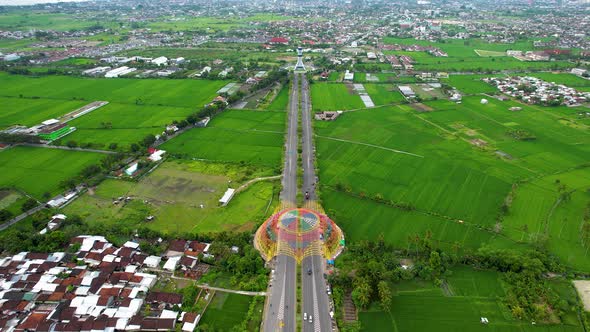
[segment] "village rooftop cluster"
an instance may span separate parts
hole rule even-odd
[[[149,272],[162,269],[171,272],[182,270],[185,276],[192,277],[200,276],[204,271],[198,262],[198,255],[208,256],[209,244],[192,241],[176,240],[171,242],[168,251],[164,254],[165,264],[160,256],[149,256],[141,252],[138,242],[127,241],[122,247],[116,247],[101,236],[82,235],[72,239],[69,252],[43,253],[24,252],[0,259],[0,331],[89,331],[102,330],[151,331],[174,330],[177,324],[182,331],[193,331],[200,318],[197,314],[182,312],[182,294],[151,291],[159,277]]]
[[[540,104],[556,106],[559,105],[576,106],[584,103],[590,99],[590,92],[580,92],[574,89],[561,84],[556,84],[552,82],[546,82],[538,78],[525,76],[526,77],[511,77],[503,78],[499,77],[485,78],[482,80],[495,86],[503,93],[531,104]]]

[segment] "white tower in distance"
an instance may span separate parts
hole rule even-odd
[[[303,63],[303,51],[302,47],[298,47],[297,50],[297,56],[298,54],[297,62],[294,69],[297,71],[305,71],[305,67]]]

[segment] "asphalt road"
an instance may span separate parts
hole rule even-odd
[[[285,162],[282,183],[282,191],[280,197],[283,202],[292,204],[294,206],[296,205],[297,187],[297,154],[298,136],[297,129],[298,125],[299,93],[299,80],[297,75],[295,74],[289,102],[288,119],[288,127],[285,152]]]
[[[332,323],[330,315],[330,304],[327,292],[327,285],[324,277],[324,258],[319,255],[313,255],[303,259],[301,266],[302,298],[302,312],[307,313],[308,321],[302,323],[302,330],[311,332],[328,331],[332,331]],[[314,166],[315,148],[312,138],[312,121],[310,93],[308,80],[302,76],[301,81],[302,137],[303,186],[302,191],[309,193],[309,200],[316,200],[316,193],[315,189],[317,180]],[[308,322],[310,314],[312,317],[312,323]],[[308,273],[311,268],[311,275]]]
[[[311,113],[311,101],[308,81],[305,77],[301,77],[301,98],[302,120],[302,145],[303,179],[303,186],[302,191],[304,195],[307,191],[309,194],[309,200],[315,200],[316,198],[315,188],[316,182],[316,177],[314,164],[315,148],[313,144],[312,136]]]
[[[302,281],[302,312],[308,314],[308,321],[302,323],[303,331],[315,332],[322,331],[332,331],[332,322],[330,314],[331,306],[327,292],[327,285],[324,276],[324,261],[323,256],[315,255],[304,258],[301,265]],[[309,315],[312,315],[312,323],[309,322]],[[310,268],[312,271],[311,275],[307,274]]]
[[[268,332],[285,331],[294,332],[296,329],[295,315],[296,303],[296,270],[297,264],[294,258],[284,255],[278,255],[275,259],[275,271],[272,276],[271,285],[269,289],[269,303],[265,311],[264,324],[263,330]]]
[[[275,271],[271,277],[271,285],[268,290],[269,296],[267,307],[265,308],[263,330],[270,332],[282,331],[287,332],[294,332],[296,328],[295,314],[296,310],[296,288],[297,263],[293,257],[282,255],[278,255],[275,259],[274,269]],[[296,74],[293,79],[293,83],[289,102],[288,117],[288,126],[285,151],[285,162],[282,180],[282,190],[280,196],[282,202],[293,207],[296,207],[297,192],[298,130],[299,96],[299,79]]]

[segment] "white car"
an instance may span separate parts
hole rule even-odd
[[[308,320],[307,319],[307,313],[304,313],[303,318],[304,321]]]
[[[312,323],[312,316],[310,313],[309,317],[309,321],[308,319],[309,323]]]

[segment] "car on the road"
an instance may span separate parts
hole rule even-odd
[[[310,313],[308,322],[311,323],[312,323],[312,316]]]
[[[312,269],[310,268],[308,268],[307,274],[310,275],[312,274]]]
[[[309,192],[307,190],[305,193],[305,199],[308,200],[309,200],[310,196]]]
[[[304,313],[303,318],[304,321],[308,320],[307,319],[307,315],[308,317],[307,313]]]

